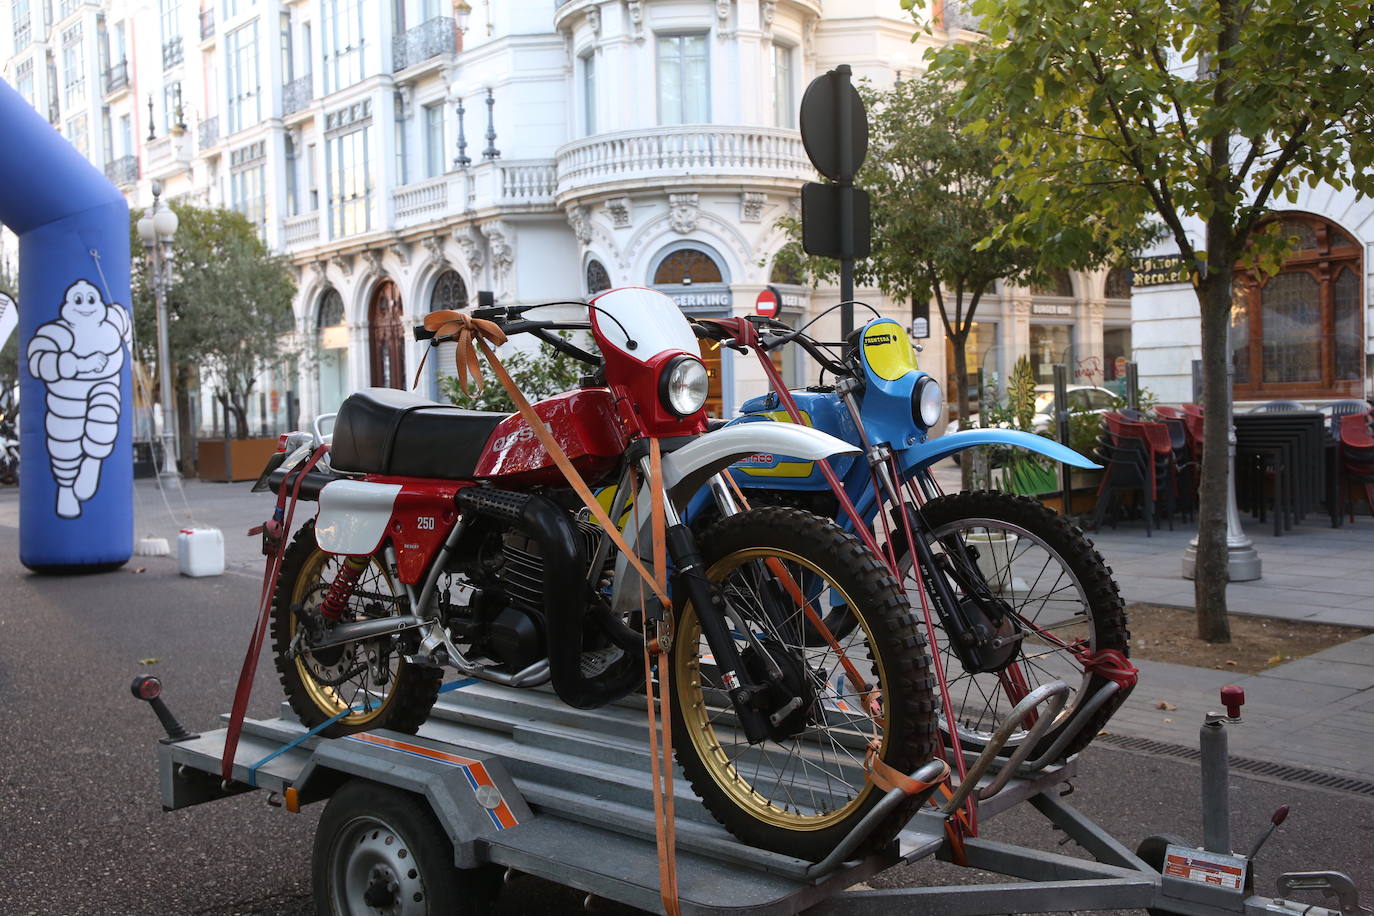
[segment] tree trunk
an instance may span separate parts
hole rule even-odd
[[[233,438],[240,439],[245,439],[249,437],[249,432],[246,417],[246,407],[237,403],[231,403],[228,408],[230,414],[232,414],[234,421],[234,433]]]
[[[1195,591],[1198,637],[1210,643],[1229,643],[1231,639],[1227,612],[1226,589],[1228,580],[1227,511],[1230,472],[1229,437],[1231,423],[1232,395],[1228,364],[1228,328],[1232,303],[1233,260],[1226,251],[1221,253],[1226,257],[1208,261],[1217,265],[1200,283],[1197,291],[1200,307],[1203,381],[1204,440],[1200,479],[1198,544],[1196,552]]]
[[[960,429],[967,428],[969,424],[970,406],[967,388],[967,355],[966,351],[967,331],[952,335],[954,371],[956,390],[955,397],[958,410]],[[974,489],[973,468],[970,451],[965,453],[960,463],[963,490],[968,491]]]
[[[183,363],[178,363],[174,380],[174,394],[176,401],[178,424],[178,436],[180,459],[180,470],[183,477],[194,477],[196,472],[195,457],[195,445],[196,437],[193,425],[190,394],[191,382],[191,374],[190,367]]]

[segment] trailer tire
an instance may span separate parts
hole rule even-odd
[[[493,866],[471,869],[456,868],[452,843],[427,802],[420,796],[364,779],[352,779],[333,794],[317,826],[312,857],[312,883],[316,912],[324,916],[359,916],[382,909],[410,916],[487,916],[500,885],[500,870]]]

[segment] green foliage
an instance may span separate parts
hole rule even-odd
[[[183,367],[194,366],[214,380],[216,396],[234,417],[236,437],[246,437],[248,404],[260,374],[290,358],[296,348],[286,339],[295,326],[290,305],[296,287],[287,260],[268,251],[253,225],[239,212],[171,203],[180,223],[173,241],[173,281],[167,296],[169,345],[172,360]],[[142,210],[131,212],[131,231],[134,260],[132,274],[136,343],[141,360],[154,361],[156,353],[156,309],[149,283],[148,260],[136,229]]]
[[[1192,279],[1199,305],[1206,428],[1201,484],[1196,585],[1199,635],[1208,641],[1227,642],[1225,501],[1228,484],[1224,426],[1216,420],[1231,416],[1226,342],[1235,263],[1242,258],[1265,273],[1277,269],[1288,243],[1276,231],[1256,233],[1276,198],[1293,201],[1304,186],[1350,187],[1366,196],[1374,193],[1374,10],[1368,3],[1345,0],[1089,0],[974,0],[973,9],[990,37],[971,46],[941,45],[930,52],[933,73],[960,92],[957,110],[975,135],[995,135],[1003,156],[996,170],[1000,190],[1017,198],[1022,208],[995,237],[1053,253],[1084,231],[1128,251],[1127,226],[1151,216],[1162,222],[1185,262],[1199,265]],[[1112,223],[1088,218],[1065,235],[1066,216],[1115,212]],[[1190,233],[1189,218],[1204,222],[1204,231]]]
[[[587,368],[584,364],[568,356],[541,347],[539,352],[516,350],[501,356],[502,363],[521,392],[531,403],[555,394],[574,389]],[[440,366],[439,386],[441,393],[457,406],[477,410],[516,412],[516,407],[499,382],[489,371],[483,375],[485,383],[481,391],[462,392],[456,377],[446,374],[452,366]],[[566,332],[558,332],[565,339],[571,339],[571,335]]]
[[[1029,432],[1033,430],[1035,410],[1036,386],[1035,373],[1028,357],[1023,355],[1016,360],[1008,381],[1008,406],[1015,429]]]

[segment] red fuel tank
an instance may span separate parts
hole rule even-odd
[[[568,392],[554,396],[533,405],[535,412],[547,424],[556,440],[588,483],[596,483],[615,468],[627,445],[611,393],[607,389],[594,388]],[[503,420],[492,432],[473,475],[478,478],[500,478],[519,485],[554,484],[561,482],[562,476],[524,418],[518,413]]]

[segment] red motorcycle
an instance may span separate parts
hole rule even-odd
[[[292,434],[297,450],[270,474],[271,485],[319,502],[318,513],[286,549],[271,613],[274,658],[288,701],[304,723],[332,736],[379,727],[414,733],[435,703],[445,665],[469,677],[517,687],[549,686],[564,702],[583,709],[607,703],[645,686],[644,641],[657,631],[665,654],[677,759],[714,817],[747,843],[814,860],[828,854],[884,795],[872,772],[911,772],[932,757],[936,739],[929,659],[903,592],[879,560],[833,522],[793,508],[738,509],[722,470],[747,455],[780,454],[811,461],[857,452],[854,446],[803,425],[749,424],[706,432],[707,376],[692,327],[667,295],[633,287],[604,293],[585,303],[549,303],[580,312],[574,320],[529,318],[536,306],[477,309],[472,314],[510,334],[527,333],[590,366],[581,388],[540,401],[531,408],[583,480],[615,494],[607,511],[624,528],[621,542],[643,557],[637,567],[568,487],[570,482],[525,416],[463,410],[390,389],[366,389],[347,398],[337,415],[327,456],[319,461],[320,434]],[[641,571],[653,561],[650,506],[663,505],[672,639],[650,625],[657,606]],[[702,532],[683,525],[678,514],[704,485],[715,493],[720,518]],[[869,845],[885,842],[925,796],[914,795],[869,836]],[[837,608],[846,608],[858,624],[837,635],[825,627]],[[556,333],[589,330],[599,356]],[[416,331],[436,345],[459,335]]]

